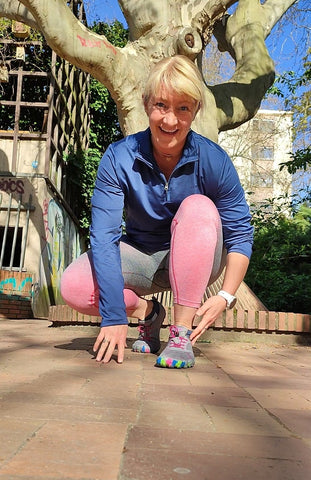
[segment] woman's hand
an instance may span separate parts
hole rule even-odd
[[[226,308],[226,301],[222,296],[217,295],[209,298],[196,312],[196,316],[200,317],[202,316],[201,320],[190,336],[191,341],[193,346],[198,339],[215,321],[222,313]]]
[[[109,326],[101,327],[99,335],[98,335],[93,347],[93,351],[97,353],[96,357],[96,361],[105,363],[109,362],[116,347],[118,351],[117,359],[118,363],[123,363],[124,355],[124,351],[126,347],[126,340],[128,328],[128,325],[116,325],[114,326]]]

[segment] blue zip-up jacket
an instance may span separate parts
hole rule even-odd
[[[102,317],[102,326],[127,324],[123,292],[124,285],[118,244],[122,234],[122,217],[124,209],[126,218],[126,233],[129,239],[144,251],[152,252],[170,248],[170,228],[172,220],[183,199],[193,194],[202,194],[208,197],[215,203],[221,218],[223,230],[224,242],[227,252],[238,252],[250,257],[252,249],[253,228],[250,224],[250,213],[238,175],[229,157],[222,148],[210,140],[192,131],[189,132],[182,157],[176,166],[168,181],[157,165],[153,156],[150,129],[127,137],[109,146],[104,155],[99,166],[92,202],[91,244],[94,266],[99,289],[99,310]]]

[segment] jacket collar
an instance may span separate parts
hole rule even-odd
[[[136,158],[143,161],[153,168],[155,165],[155,161],[153,155],[151,137],[151,132],[149,127],[146,130],[138,133],[136,137],[137,141],[136,148]],[[177,165],[177,168],[182,165],[191,162],[197,161],[199,156],[199,150],[194,138],[196,134],[191,130],[190,130],[187,137],[184,149],[183,154]]]

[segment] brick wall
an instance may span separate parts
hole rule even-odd
[[[311,333],[311,316],[305,314],[281,312],[275,312],[233,309],[226,311],[219,317],[211,328],[215,330],[255,331],[260,332],[297,333]],[[59,305],[50,308],[49,319],[53,324],[77,324],[100,325],[100,317],[85,315],[76,312],[66,305]],[[167,314],[163,325],[167,326],[173,323],[173,309],[170,307],[166,307]],[[131,325],[137,325],[137,320],[131,318]]]
[[[29,273],[0,270],[0,318],[14,318],[18,319],[27,318],[33,318],[32,305],[32,277]]]

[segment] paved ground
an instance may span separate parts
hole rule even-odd
[[[223,342],[201,343],[196,349],[196,367],[183,371],[154,368],[155,357],[128,352],[123,366],[112,361],[109,365],[96,364],[92,354],[92,345],[97,329],[93,327],[73,327],[49,328],[49,322],[41,320],[0,320],[0,479],[13,480],[147,480],[305,480],[311,476],[311,348],[307,346],[288,346]]]

